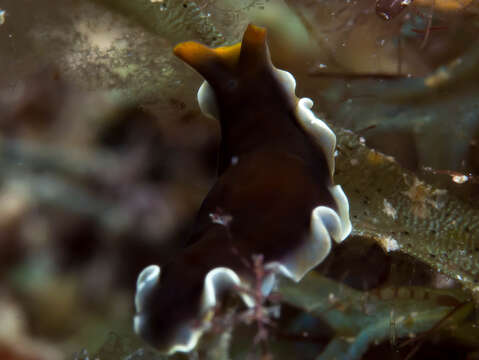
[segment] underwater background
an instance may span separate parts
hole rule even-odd
[[[395,1],[377,0],[73,0],[1,0],[0,11],[0,359],[7,360],[309,359],[479,359],[479,35],[479,3],[475,0],[414,0],[397,9]],[[341,185],[349,199],[353,232],[345,242],[335,246],[324,262],[297,284],[285,279],[279,282],[275,301],[264,300],[267,336],[258,342],[259,319],[243,316],[245,309],[236,303],[219,316],[193,353],[167,356],[158,353],[133,334],[134,294],[137,274],[148,264],[166,262],[184,249],[199,206],[215,180],[220,131],[218,122],[201,114],[195,95],[203,79],[172,54],[173,45],[191,39],[213,47],[238,43],[248,23],[266,27],[273,64],[295,75],[298,96],[314,100],[313,111],[333,129],[337,137],[335,182]]]

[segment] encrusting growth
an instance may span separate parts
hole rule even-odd
[[[200,73],[206,80],[198,91],[198,102],[203,113],[220,120],[222,137],[219,154],[218,179],[206,197],[199,211],[188,246],[180,255],[160,269],[158,265],[151,265],[143,270],[138,279],[135,301],[137,313],[134,320],[135,331],[159,350],[168,353],[191,351],[211,322],[214,309],[224,296],[235,293],[240,296],[248,307],[254,307],[254,298],[246,291],[237,290],[254,288],[255,274],[244,260],[259,254],[269,275],[264,278],[261,288],[266,297],[271,291],[278,273],[297,282],[329,254],[332,239],[340,243],[351,233],[348,201],[340,186],[333,184],[335,135],[324,122],[317,118],[310,109],[313,105],[310,99],[298,99],[295,95],[295,79],[290,73],[275,68],[271,63],[265,29],[249,25],[240,44],[212,49],[194,42],[181,43],[173,49],[176,55]]]

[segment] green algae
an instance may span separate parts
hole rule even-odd
[[[436,188],[421,181],[411,172],[404,169],[392,158],[366,147],[360,137],[348,131],[335,129],[338,140],[338,147],[341,155],[337,157],[335,182],[341,184],[350,201],[350,213],[353,226],[352,234],[371,238],[381,245],[387,251],[398,251],[412,256],[426,263],[436,270],[460,282],[464,287],[473,292],[475,298],[479,300],[479,211],[466,204],[446,191]]]
[[[433,329],[437,331],[441,321],[443,321],[441,331],[451,328],[455,331],[461,328],[471,331],[470,322],[465,321],[474,309],[474,304],[467,300],[467,296],[456,290],[440,290],[421,287],[389,288],[376,289],[372,292],[361,292],[312,272],[305,277],[299,284],[294,284],[288,281],[281,283],[280,289],[284,302],[300,308],[313,315],[325,319],[329,326],[335,331],[335,335],[326,348],[316,360],[324,360],[334,358],[352,360],[361,359],[371,344],[389,340],[394,343],[397,338],[409,337],[413,338]],[[478,345],[479,330],[472,328],[475,335],[471,336],[474,346]],[[444,298],[450,298],[459,305],[448,304],[444,303]],[[445,321],[446,316],[450,317]]]
[[[193,40],[199,41],[211,46],[220,46],[225,40],[224,36],[218,31],[208,14],[205,14],[195,2],[191,1],[169,0],[160,1],[140,0],[94,0],[124,14],[128,18],[135,20],[147,29],[156,35],[164,37],[174,44],[182,41]]]

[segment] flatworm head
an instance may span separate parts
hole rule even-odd
[[[236,45],[212,49],[194,42],[188,42],[177,45],[174,50],[175,54],[199,72],[206,80],[198,92],[198,101],[203,113],[219,120],[221,124],[221,135],[222,141],[220,150],[219,173],[229,166],[231,157],[263,147],[272,145],[282,147],[286,142],[297,151],[303,151],[304,134],[297,133],[293,127],[303,126],[297,121],[295,111],[305,108],[298,105],[299,100],[295,94],[296,81],[290,73],[277,69],[272,65],[266,39],[266,29],[250,25],[246,30],[242,42]],[[321,141],[328,166],[334,171],[334,161],[332,154],[335,144],[335,135],[325,125]],[[303,102],[307,107],[309,103]]]
[[[298,99],[295,94],[295,78],[287,72],[277,69],[272,65],[266,41],[266,30],[249,24],[241,44],[214,49],[192,42],[182,43],[175,47],[174,53],[199,72],[206,80],[198,92],[198,99],[202,112],[220,120],[222,138],[219,153],[218,179],[201,206],[186,250],[160,269],[156,264],[146,267],[137,280],[135,331],[160,350],[168,353],[191,351],[208,325],[215,307],[229,294],[238,294],[248,306],[254,306],[254,301],[249,292],[237,290],[252,288],[257,280],[250,261],[254,255],[262,254],[264,267],[268,274],[260,285],[265,296],[271,291],[278,273],[297,282],[310,270],[321,262],[329,253],[332,239],[339,242],[345,239],[351,231],[348,201],[340,186],[333,184],[335,136],[326,124],[316,117],[310,109],[313,105],[310,99]]]

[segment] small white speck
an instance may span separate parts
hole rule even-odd
[[[335,304],[338,300],[336,296],[332,293],[329,293],[328,298],[329,303],[331,304]]]
[[[360,137],[359,140],[359,141],[361,144],[365,144],[366,142],[365,138],[364,137]]]
[[[397,219],[397,211],[385,198],[383,201],[384,206],[383,208],[383,212],[388,216],[395,220]]]
[[[354,166],[358,165],[359,164],[359,160],[355,159],[351,159],[350,162],[351,165]]]
[[[443,196],[447,194],[447,190],[445,189],[434,189],[436,190],[432,191],[432,195],[437,196]]]
[[[386,252],[390,252],[399,250],[400,248],[399,244],[398,243],[393,237],[389,236],[385,236],[385,237],[380,238],[380,244]]]
[[[378,15],[382,16],[385,20],[390,20],[390,16],[386,13],[382,12],[381,11]]]
[[[435,287],[439,289],[446,289],[453,288],[456,284],[455,280],[452,279],[440,273],[436,273],[433,279],[434,288]]]
[[[337,157],[339,154],[340,153],[336,150],[334,153],[334,157]]]
[[[344,340],[349,343],[354,343],[356,341],[356,337],[343,337],[342,340]]]
[[[324,69],[328,67],[327,66],[326,64],[321,64],[323,63],[319,64],[318,66],[320,69]]]
[[[239,160],[239,158],[237,156],[233,156],[231,159],[231,165],[233,165],[233,166],[238,164]]]
[[[233,218],[231,215],[227,214],[220,210],[216,211],[218,212],[213,213],[209,213],[209,216],[212,222],[212,223],[222,225],[226,227],[228,227],[231,222]]]
[[[466,175],[462,174],[460,175],[456,175],[452,176],[452,181],[458,184],[462,184],[468,181],[469,179],[470,178]]]

